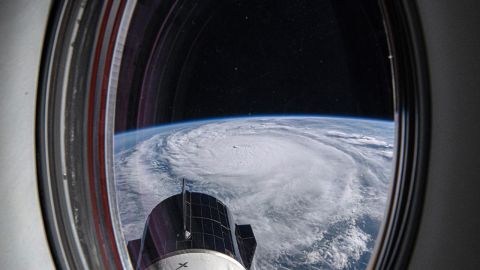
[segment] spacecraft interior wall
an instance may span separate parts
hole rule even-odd
[[[0,163],[0,269],[55,269],[48,244],[42,217],[38,190],[35,154],[35,109],[37,81],[41,59],[42,49],[51,1],[47,0],[30,1],[26,0],[1,0],[0,5],[0,32],[2,36],[0,47]]]

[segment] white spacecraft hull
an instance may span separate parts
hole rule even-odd
[[[215,251],[198,249],[193,249],[189,250],[183,250],[165,258],[149,266],[146,270],[180,270],[185,269],[208,270],[245,270],[245,268],[236,260],[224,254]]]

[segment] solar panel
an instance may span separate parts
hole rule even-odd
[[[213,197],[205,194],[185,191],[163,201],[154,208],[148,218],[143,238],[142,262],[148,264],[174,251],[189,249],[206,249],[220,252],[239,260],[242,254],[236,254],[243,251],[243,257],[249,258],[251,251],[249,248],[254,243],[248,240],[253,234],[251,227],[237,226],[236,231],[237,238],[243,235],[241,246],[242,250],[235,251],[233,242],[239,240],[233,238],[232,229],[230,226],[228,211],[227,207],[222,203]]]

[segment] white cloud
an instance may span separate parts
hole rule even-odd
[[[378,220],[382,218],[387,194],[392,152],[392,142],[378,134],[359,134],[363,127],[370,125],[366,121],[320,118],[297,119],[293,118],[256,118],[211,122],[193,128],[185,127],[174,132],[155,136],[136,145],[133,149],[119,153],[115,157],[117,186],[122,222],[127,240],[140,237],[146,217],[151,209],[163,199],[178,192],[180,187],[176,178],[185,177],[192,180],[190,189],[211,194],[223,201],[231,210],[238,223],[251,223],[258,242],[256,257],[258,269],[275,269],[283,263],[305,263],[312,266],[321,265],[336,269],[342,269],[359,260],[362,254],[369,251],[370,232],[366,232],[357,226],[355,222],[365,216]],[[388,123],[387,127],[393,132],[393,123]]]

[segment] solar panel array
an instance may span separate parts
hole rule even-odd
[[[189,239],[177,241],[177,249],[208,249],[218,251],[224,253],[233,257],[234,252],[232,240],[232,233],[230,227],[227,210],[226,206],[214,197],[204,194],[192,192],[186,192],[186,226],[191,234]]]
[[[250,225],[235,225],[235,231],[229,217],[228,209],[222,202],[211,196],[201,193],[182,191],[182,193],[169,197],[157,205],[148,216],[142,238],[130,241],[128,247],[131,258],[139,269],[144,269],[155,262],[175,252],[191,249],[213,250],[228,255],[245,265],[249,270],[256,246],[256,242]]]

